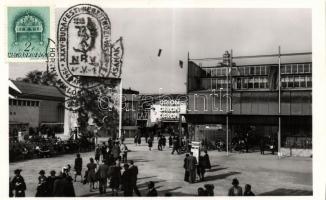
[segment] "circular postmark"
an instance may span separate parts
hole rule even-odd
[[[68,109],[77,109],[80,105],[81,94],[102,94],[89,91],[97,91],[99,87],[104,86],[113,88],[117,86],[120,79],[123,55],[123,50],[122,37],[113,43],[111,43],[111,25],[110,20],[106,13],[100,8],[94,5],[88,4],[78,4],[67,9],[61,16],[58,23],[57,32],[57,40],[48,39],[47,52],[47,71],[49,75],[55,77],[54,85],[66,96],[66,107],[68,104]]]

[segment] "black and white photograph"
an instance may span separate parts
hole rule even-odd
[[[260,196],[295,196],[314,197],[313,176],[319,172],[312,169],[316,159],[320,162],[325,159],[315,157],[315,146],[313,120],[317,109],[313,105],[315,64],[313,42],[313,19],[314,11],[311,6],[258,7],[188,6],[115,7],[108,2],[77,1],[63,4],[59,2],[49,4],[9,4],[4,8],[6,12],[3,42],[9,75],[6,80],[9,88],[8,107],[8,149],[3,153],[8,155],[9,172],[8,197],[151,197]]]

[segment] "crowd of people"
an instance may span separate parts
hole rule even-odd
[[[129,150],[126,144],[122,141],[110,139],[100,145],[99,143],[95,148],[95,156],[90,158],[86,165],[78,152],[73,165],[65,165],[57,176],[53,169],[47,177],[44,170],[39,171],[38,183],[35,197],[72,197],[76,196],[73,183],[79,179],[84,185],[89,184],[89,191],[93,192],[98,189],[100,194],[106,194],[110,192],[112,196],[117,196],[122,194],[125,196],[141,195],[137,185],[138,175],[138,167],[134,164],[133,160],[128,160],[128,154]],[[171,136],[167,139],[164,135],[159,135],[157,139],[157,150],[162,151],[168,145],[172,150],[171,154],[180,153],[185,149],[186,152],[183,165],[185,172],[184,177],[184,181],[192,183],[205,181],[205,173],[212,168],[208,153],[206,149],[198,157],[198,161],[191,150],[191,146],[184,140],[176,136]],[[21,175],[21,169],[14,170],[15,176],[10,181],[10,196],[20,197],[25,196],[25,192],[27,188],[24,179]],[[232,182],[232,186],[228,192],[228,196],[255,196],[251,189],[251,185],[246,184],[243,192],[238,180],[235,178]],[[198,196],[214,196],[214,184],[205,184],[204,187],[198,187]],[[151,181],[147,183],[148,189],[146,196],[158,196],[154,182]],[[149,151],[153,147],[154,137],[149,137],[147,140]],[[135,141],[136,145],[140,145],[141,137],[136,136]],[[172,194],[167,194],[164,196],[172,196]]]
[[[134,164],[133,160],[127,160],[128,147],[123,143],[109,139],[107,144],[104,142],[101,146],[97,145],[95,152],[95,161],[92,156],[86,166],[86,172],[82,172],[84,165],[83,160],[78,152],[76,156],[73,169],[70,164],[62,168],[62,169],[57,177],[54,170],[50,171],[50,175],[46,178],[45,171],[41,170],[39,173],[36,197],[76,197],[73,182],[77,182],[77,178],[80,177],[80,181],[84,184],[89,184],[89,188],[90,192],[94,192],[94,190],[98,188],[100,194],[106,194],[108,189],[110,187],[112,196],[118,196],[119,191],[123,191],[123,196],[133,196],[133,192],[138,196],[142,196],[137,186],[138,172],[138,167]],[[23,197],[27,188],[24,179],[21,174],[22,169],[17,169],[14,171],[15,175],[10,181],[10,188],[9,195],[12,197]],[[157,193],[154,182],[150,181],[148,184],[148,191],[146,196],[157,196]]]
[[[50,157],[62,154],[71,153],[91,151],[94,147],[94,143],[90,140],[86,138],[71,139],[64,141],[60,139],[62,138],[56,137],[32,136],[31,136],[23,141],[11,140],[9,144],[9,156],[10,162],[27,159],[37,158]]]

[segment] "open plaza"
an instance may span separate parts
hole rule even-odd
[[[225,152],[209,151],[212,168],[207,171],[205,181],[198,181],[198,176],[196,182],[192,184],[184,181],[184,174],[183,161],[185,154],[171,154],[172,149],[166,148],[162,151],[157,150],[157,142],[155,137],[154,147],[152,151],[149,151],[148,146],[143,139],[141,146],[136,146],[131,139],[125,142],[130,150],[128,154],[128,159],[133,160],[138,167],[139,171],[137,186],[144,197],[148,193],[147,184],[150,180],[154,182],[159,196],[165,196],[168,192],[173,196],[197,196],[197,189],[207,184],[214,184],[214,194],[218,196],[227,196],[233,178],[237,178],[243,188],[245,184],[250,184],[255,195],[266,195],[270,196],[281,195],[288,195],[292,196],[301,195],[312,195],[312,165],[311,158],[296,157],[286,157],[279,159],[274,155],[267,152],[263,156],[259,152],[243,153],[230,153],[228,157]],[[25,179],[27,187],[26,196],[35,196],[36,190],[38,183],[38,172],[43,169],[49,175],[50,170],[54,170],[58,173],[62,168],[68,164],[73,166],[75,158],[75,154],[69,154],[57,157],[36,159],[16,162],[10,164],[10,176],[13,176],[14,169],[20,168],[24,170],[21,173]],[[75,190],[77,196],[111,196],[111,192],[108,187],[106,195],[100,194],[98,190],[94,190],[94,192],[89,192],[89,187],[80,182],[80,177],[77,177],[77,182],[73,183]],[[90,157],[94,157],[94,152],[90,152],[81,154],[83,161],[83,175]],[[124,196],[121,190],[119,195]]]

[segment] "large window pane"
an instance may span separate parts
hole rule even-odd
[[[304,69],[303,64],[298,64],[298,73],[303,73],[304,71]]]
[[[297,64],[290,65],[292,66],[292,72],[293,74],[297,74],[298,72]]]
[[[266,71],[267,71],[266,66],[261,66],[261,73],[262,75],[266,75],[267,74]]]
[[[242,78],[237,78],[236,81],[237,79],[236,85],[237,83],[236,87],[237,89],[241,89],[241,84],[242,80],[241,82]]]
[[[261,73],[261,66],[256,66],[256,69],[255,73],[256,75],[260,75]]]
[[[312,77],[310,76],[305,77],[307,78],[307,87],[310,88],[312,87]]]
[[[295,76],[294,79],[294,87],[296,88],[300,87],[300,80],[298,76]]]
[[[299,78],[300,86],[301,88],[305,88],[306,87],[306,83],[305,78],[304,76],[300,76]]]
[[[288,88],[293,88],[294,84],[293,83],[294,78],[293,77],[289,77],[288,80]]]
[[[304,71],[305,73],[309,73],[310,71],[310,65],[308,64],[304,64]]]
[[[255,67],[250,67],[250,75],[254,75],[255,73]]]
[[[281,65],[281,74],[285,74],[285,65]],[[272,67],[274,67],[273,65]]]
[[[253,78],[254,82],[254,88],[259,88],[259,86],[260,78]]]
[[[286,65],[286,74],[291,74],[291,65]]]
[[[244,78],[243,81],[243,87],[244,89],[248,89],[249,81],[249,79],[248,78]]]

